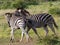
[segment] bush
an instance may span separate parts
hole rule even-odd
[[[50,8],[48,12],[51,14],[58,15],[60,15],[60,8],[54,7],[55,8]]]
[[[10,1],[6,0],[2,0],[4,1],[0,2],[1,4],[0,5],[0,9],[1,9],[14,8],[21,7],[21,6],[25,8],[29,6],[27,5],[37,5],[39,1],[35,0],[12,0]]]
[[[16,1],[12,2],[11,6],[12,4],[12,7],[16,8],[17,7],[24,7],[25,8],[29,5],[37,5],[38,3],[38,1],[34,0],[24,0],[26,1],[22,0],[14,0]]]

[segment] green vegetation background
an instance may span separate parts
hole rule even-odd
[[[59,8],[60,4],[60,0],[0,0],[0,9],[13,9],[19,7],[23,7],[28,9],[29,8],[33,5],[34,6],[40,6],[37,8],[41,8],[42,5],[44,7],[42,7],[43,9],[46,5],[48,6],[44,9],[42,11],[48,8],[49,8],[48,13],[53,14],[58,14],[59,16],[60,12],[60,6]],[[53,2],[54,2],[54,3],[53,4]]]
[[[47,13],[51,14],[54,18],[58,26],[58,29],[55,29],[57,34],[58,38],[52,35],[53,33],[49,27],[49,30],[48,37],[45,37],[45,32],[43,28],[37,28],[38,34],[41,36],[42,40],[38,39],[38,38],[32,30],[32,28],[29,33],[29,34],[33,39],[35,41],[30,41],[33,43],[30,45],[33,45],[34,42],[34,45],[60,45],[60,0],[0,0],[0,45],[9,45],[10,41],[9,43],[10,37],[10,31],[11,31],[9,26],[8,28],[8,24],[4,16],[5,13],[10,11],[10,12],[14,11],[17,7],[21,7],[22,6],[32,14],[43,13]],[[21,35],[21,32],[22,31],[18,30],[14,32],[15,40],[15,41],[20,39]],[[21,45],[19,44],[23,45],[19,42],[20,43],[16,42],[15,42],[11,45]],[[25,45],[25,43],[22,44]],[[24,39],[24,41],[25,41],[25,40]],[[27,45],[28,45],[28,44],[27,43]]]

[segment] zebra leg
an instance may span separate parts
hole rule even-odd
[[[39,39],[40,37],[37,32],[36,28],[32,27],[30,27],[28,26],[27,30],[27,34],[29,32],[31,28],[32,28],[35,33],[38,37]]]
[[[30,32],[31,27],[27,26],[26,31],[28,35],[29,30]],[[29,41],[33,39],[31,38],[33,37],[29,36]]]
[[[22,27],[20,27],[21,31],[25,33],[27,41],[28,43],[29,36],[25,29]],[[24,37],[21,37],[21,42],[23,38]]]
[[[53,24],[49,24],[49,26],[54,34],[56,35],[55,28],[54,30]]]
[[[22,32],[21,37],[20,43],[22,41],[24,36],[24,32]]]
[[[44,29],[46,32],[46,36],[48,36],[48,32],[49,32],[47,27],[48,26],[44,27]]]
[[[39,36],[35,27],[32,27],[33,30],[38,37],[39,38],[41,37]]]
[[[11,28],[11,37],[10,41],[12,41],[13,43],[14,37],[14,30],[15,29]]]
[[[29,27],[27,27],[27,32],[26,30],[27,34],[29,32],[31,28]]]

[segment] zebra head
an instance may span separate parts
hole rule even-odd
[[[5,13],[5,17],[7,20],[9,26],[10,28],[10,20],[12,16],[12,13]]]
[[[24,16],[25,17],[30,15],[30,13],[26,10],[23,8],[17,8],[16,13],[15,11],[16,15]]]

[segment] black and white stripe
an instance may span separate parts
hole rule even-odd
[[[27,34],[28,32],[31,28],[32,28],[37,35],[38,35],[36,29],[37,28],[43,27],[46,32],[46,37],[48,32],[48,27],[46,26],[49,26],[54,33],[55,34],[56,34],[55,31],[54,26],[53,28],[53,24],[57,29],[58,27],[55,22],[54,17],[53,19],[52,15],[45,13],[41,13],[43,14],[39,14],[27,16],[28,18],[27,17],[28,21],[28,24],[29,22],[28,27]]]

